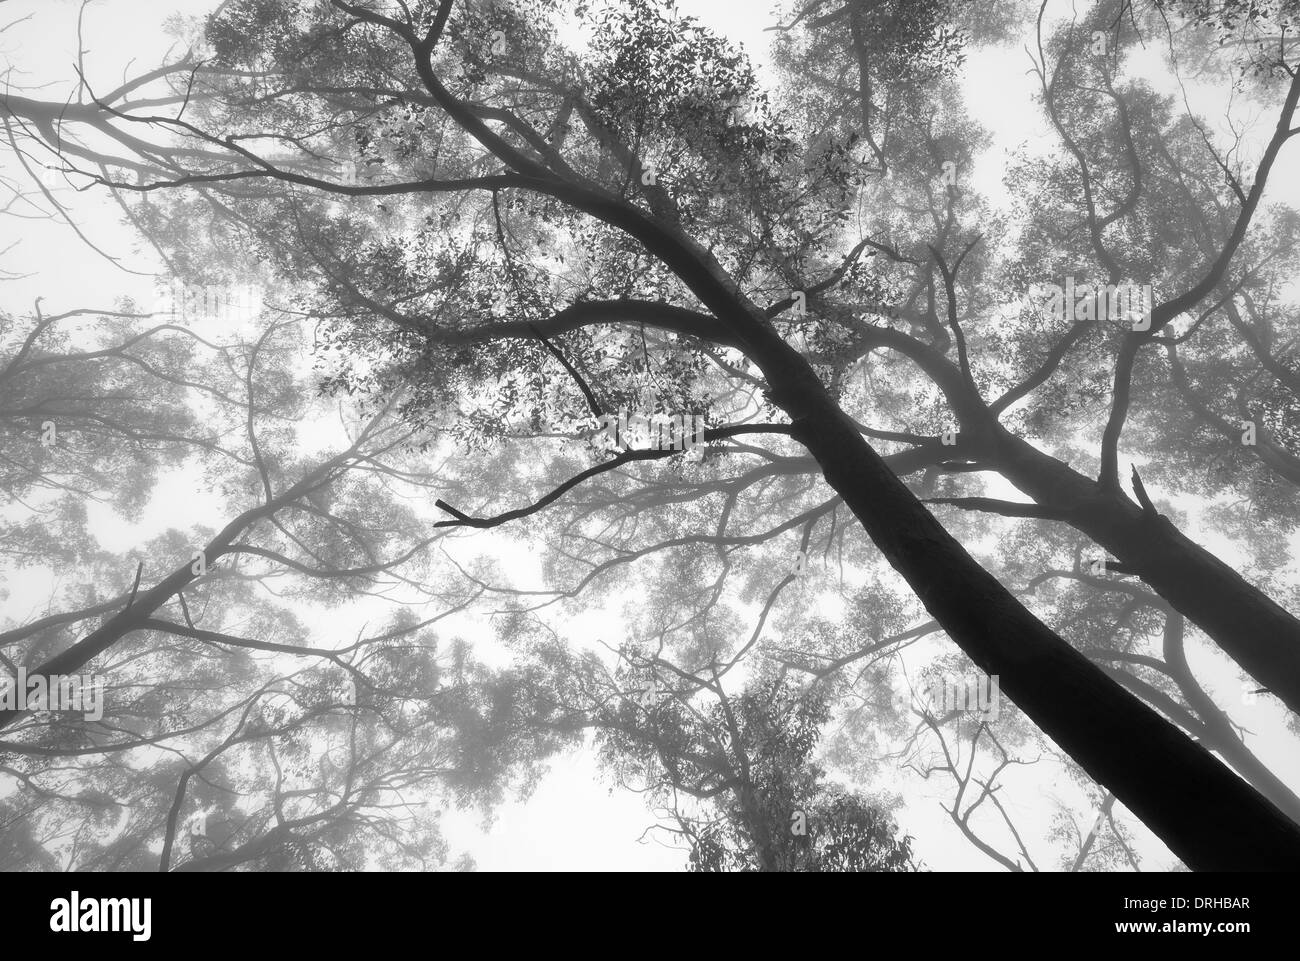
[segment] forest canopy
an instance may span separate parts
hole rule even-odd
[[[119,287],[61,287],[7,246],[0,267],[0,309],[1,663],[11,683],[93,677],[102,716],[0,701],[0,867],[10,870],[317,870],[473,868],[472,828],[538,796],[576,756],[596,774],[598,795],[636,801],[620,837],[693,871],[1256,870],[1300,865],[1300,540],[1300,292],[1299,3],[1215,0],[803,0],[732,16],[761,19],[762,49],[742,44],[699,4],[666,0],[217,0],[166,21],[167,52],[129,64],[103,46],[0,95],[6,227],[41,220],[71,256],[117,272]],[[93,3],[68,30],[95,26]]]

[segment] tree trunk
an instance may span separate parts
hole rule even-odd
[[[951,360],[941,353],[890,329],[870,328],[870,345],[896,350],[918,365],[942,391],[963,429],[958,450],[998,472],[1040,506],[1059,513],[1062,520],[1097,542],[1200,628],[1247,673],[1300,715],[1300,621],[1219,559],[1187,537],[1164,517],[1153,517],[1119,491],[1109,489],[1008,431]]]
[[[1234,661],[1296,713],[1300,715],[1300,621],[1221,561],[1182,533],[1166,518],[1149,514],[1120,493],[1107,490],[1092,480],[1000,428],[992,457],[999,472],[1042,507],[1063,511],[1069,524],[1092,538],[1207,634]]]
[[[817,460],[829,484],[841,495],[888,560],[905,578],[952,639],[985,671],[999,676],[1002,689],[1049,736],[1151,828],[1190,867],[1199,870],[1300,870],[1300,830],[1226,767],[1118,685],[1042,623],[960,546],[901,482],[830,397],[807,362],[775,332],[763,311],[746,298],[713,255],[679,229],[608,192],[565,180],[507,143],[440,83],[432,66],[432,45],[407,34],[416,53],[416,69],[429,92],[450,117],[526,180],[524,187],[552,196],[635,237],[685,284],[727,329],[764,373],[774,399],[792,418],[794,434]]]
[[[877,545],[951,637],[982,670],[999,677],[1001,688],[1046,734],[1152,829],[1188,866],[1196,870],[1300,870],[1300,831],[1253,789],[1204,750],[1122,688],[1034,616],[971,557],[910,492],[817,385],[800,385],[798,375],[768,370],[769,380],[784,381],[774,394],[795,419],[795,434],[818,460],[830,485],[839,492]]]

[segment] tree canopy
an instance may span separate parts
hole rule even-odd
[[[292,869],[467,866],[438,812],[526,797],[561,752],[594,755],[613,788],[643,795],[656,838],[696,871],[912,871],[946,866],[927,854],[960,839],[980,863],[1012,870],[1257,869],[1300,865],[1300,582],[1295,575],[1300,445],[1299,211],[1277,187],[1296,166],[1300,81],[1295,2],[811,0],[773,10],[761,59],[668,0],[224,0],[197,23],[176,22],[174,53],[107,86],[83,63],[59,93],[28,89],[0,97],[10,148],[12,208],[77,221],[49,171],[116,212],[182,298],[155,311],[133,300],[9,308],[0,317],[0,427],[4,436],[0,563],[40,587],[41,601],[6,607],[0,649],[8,673],[102,675],[108,686],[102,719],[0,710],[4,865],[34,868]],[[1031,69],[1020,79],[1038,139],[1007,144],[981,123],[972,75],[1013,51]],[[185,517],[126,552],[103,543],[103,517],[140,517],[200,491],[219,524]],[[1225,124],[1204,105],[1229,90]]]

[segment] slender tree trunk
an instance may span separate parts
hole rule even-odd
[[[1300,620],[1162,517],[1149,515],[1120,491],[1110,489],[1006,430],[949,357],[894,330],[869,328],[870,345],[898,351],[920,367],[943,392],[963,428],[957,451],[997,471],[1031,499],[1098,543],[1206,633],[1234,662],[1300,715]]]
[[[1224,652],[1293,711],[1300,714],[1300,621],[1204,548],[1181,533],[1166,517],[1150,515],[1120,493],[1111,491],[1000,428],[993,457],[998,471],[1042,507],[1063,511],[1070,524],[1093,539],[1214,640]]]
[[[1214,702],[1197,681],[1186,658],[1184,620],[1181,614],[1169,612],[1166,617],[1163,644],[1164,661],[1187,702],[1201,719],[1204,729],[1202,740],[1209,748],[1216,750],[1265,796],[1296,823],[1300,825],[1300,798],[1247,748],[1233,727],[1230,719]]]
[[[133,632],[147,628],[147,623],[160,608],[183,590],[198,577],[189,561],[174,570],[155,586],[138,594],[133,591],[123,609],[105,620],[97,629],[40,665],[30,676],[54,677],[76,673],[93,659]],[[203,549],[204,560],[210,565],[223,555],[241,534],[257,521],[275,514],[278,510],[327,482],[331,472],[351,457],[362,442],[359,438],[350,449],[322,463],[293,485],[261,506],[248,510],[231,521]],[[0,711],[0,730],[12,725],[27,712],[13,709]],[[368,429],[360,434],[363,439]]]

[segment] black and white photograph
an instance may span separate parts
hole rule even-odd
[[[30,929],[146,942],[162,908],[113,896],[113,876],[222,874],[221,890],[250,897],[258,874],[857,873],[970,877],[1034,873],[1113,876],[1087,913],[1101,931],[1201,936],[1224,953],[1252,930],[1249,900],[1226,880],[1187,887],[1190,873],[1300,871],[1300,0],[0,0],[0,871],[59,879]],[[871,880],[894,898],[941,880]]]

